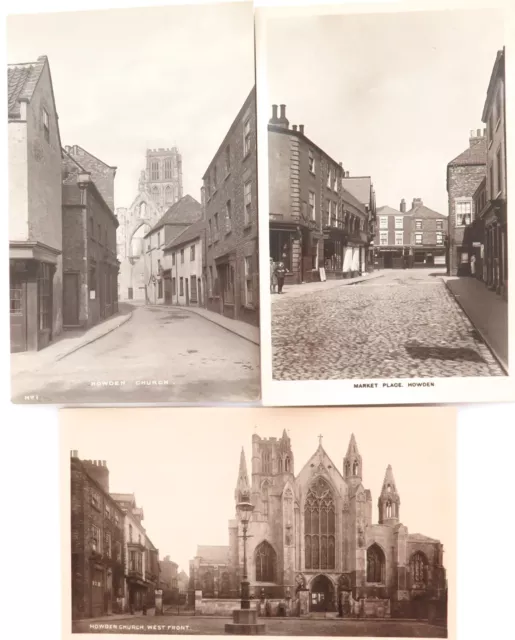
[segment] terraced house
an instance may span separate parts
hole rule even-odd
[[[305,135],[304,125],[290,125],[286,115],[286,105],[273,105],[268,127],[269,161],[269,217],[270,255],[274,262],[283,262],[288,270],[285,282],[296,283],[319,281],[325,272],[326,278],[348,278],[364,272],[372,265],[368,254],[373,235],[371,224],[375,216],[375,195],[370,177],[352,178],[343,167]]]

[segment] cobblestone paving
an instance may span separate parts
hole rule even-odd
[[[426,270],[390,270],[382,277],[372,281],[309,294],[305,296],[276,301],[272,308],[272,341],[273,377],[277,380],[309,380],[434,377],[497,376],[506,375],[441,280],[442,272]]]

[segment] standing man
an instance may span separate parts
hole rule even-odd
[[[285,276],[287,271],[283,262],[279,262],[275,269],[275,274],[277,281],[278,289],[278,293],[281,295],[284,284]]]
[[[270,257],[270,292],[271,294],[275,293],[275,291],[277,284],[277,278],[275,274],[275,270],[276,266],[272,257]]]

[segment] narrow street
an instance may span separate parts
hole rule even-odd
[[[31,400],[36,403],[179,402],[193,402],[254,401],[259,399],[260,390],[259,369],[259,346],[183,308],[142,307],[134,307],[132,318],[116,330],[47,367],[32,374],[25,372],[13,377],[12,390],[13,402],[26,401],[26,395],[36,396]]]
[[[505,373],[446,287],[442,279],[446,270],[436,267],[430,269],[384,270],[382,277],[357,284],[340,286],[327,290],[274,301],[272,308],[272,332],[273,378],[277,380],[325,380],[424,377],[501,376]]]

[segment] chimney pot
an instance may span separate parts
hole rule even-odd
[[[473,138],[474,136],[474,130],[470,130],[470,137]]]
[[[477,129],[477,137],[481,137],[481,129]]]
[[[300,125],[299,126],[299,130],[302,135],[304,135],[304,125],[302,124]]]
[[[293,131],[297,131],[297,125],[292,125],[292,127]]]
[[[281,104],[280,107],[280,115],[281,119],[285,119],[286,117],[286,112],[285,114],[286,106],[285,104]]]
[[[278,116],[277,117],[278,105],[274,104],[273,106],[272,104],[272,116],[273,120],[276,120]]]

